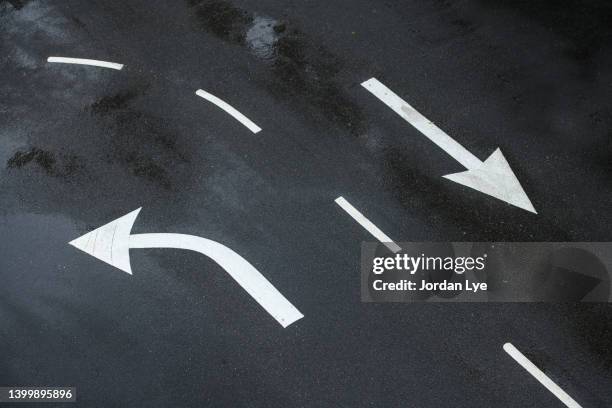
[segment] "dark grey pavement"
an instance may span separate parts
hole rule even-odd
[[[360,302],[359,271],[360,242],[373,239],[333,202],[343,195],[395,241],[612,241],[612,7],[604,2],[418,1],[152,1],[0,1],[0,385],[77,386],[79,407],[560,407],[560,402],[501,350],[506,341],[514,344],[584,407],[612,407],[612,308],[607,304],[368,304]],[[69,246],[68,241],[142,206],[133,233],[184,232],[224,243],[252,263],[306,316],[284,330],[217,265],[199,254],[165,249],[131,250],[133,277]],[[373,76],[382,81],[482,160],[500,146],[539,214],[535,215],[441,178],[464,169],[359,85]],[[264,129],[257,135],[193,92],[200,87],[224,99]],[[45,62],[48,56],[87,58],[124,63],[123,71]]]

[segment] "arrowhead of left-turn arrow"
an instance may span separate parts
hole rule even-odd
[[[141,209],[139,208],[92,231],[73,240],[69,244],[97,258],[130,274],[132,274],[129,255],[129,238],[132,227]]]

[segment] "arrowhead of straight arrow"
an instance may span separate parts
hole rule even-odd
[[[132,274],[129,255],[129,238],[132,227],[141,209],[140,208],[77,238],[69,243],[69,244],[97,258],[130,274]]]
[[[443,176],[448,179],[494,197],[515,206],[537,214],[535,209],[532,204],[499,148],[498,148],[480,166],[466,171]]]

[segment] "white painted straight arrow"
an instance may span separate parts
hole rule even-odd
[[[134,211],[96,229],[70,242],[71,245],[131,275],[132,274],[129,253],[129,248],[170,248],[190,250],[198,252],[209,257],[217,263],[273,317],[285,328],[303,317],[302,313],[294,306],[252,265],[238,254],[226,246],[211,240],[191,235],[166,233],[142,234],[130,235],[131,230],[141,208]]]
[[[499,148],[497,149],[483,162],[443,131],[374,77],[360,84],[448,154],[465,167],[467,171],[446,175],[445,178],[481,192],[533,213],[537,213],[511,168]]]

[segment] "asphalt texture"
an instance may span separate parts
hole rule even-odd
[[[612,308],[607,304],[373,304],[360,302],[360,242],[373,239],[333,202],[342,195],[396,241],[612,241],[612,25],[612,7],[604,1],[317,1],[239,0],[19,1],[0,1],[0,385],[77,386],[78,407],[558,407],[563,405],[501,349],[506,341],[516,346],[584,407],[612,407]],[[254,265],[306,316],[284,330],[215,263],[196,253],[165,249],[131,250],[132,277],[68,245],[69,241],[141,206],[133,233],[183,233],[205,237],[226,244]],[[500,146],[539,214],[532,214],[441,178],[464,169],[359,85],[373,76],[382,81],[482,160]],[[194,94],[198,87],[221,97],[264,129],[256,135],[216,107]],[[123,63],[123,71],[45,62],[48,56],[87,58]]]

